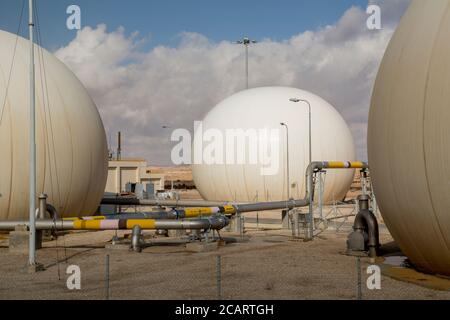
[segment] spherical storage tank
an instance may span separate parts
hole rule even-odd
[[[304,99],[310,102],[312,111],[312,161],[355,160],[355,150],[351,132],[340,114],[328,103],[314,94],[294,88],[282,87],[264,87],[243,91],[224,100],[209,112],[194,133],[193,154],[193,175],[196,186],[204,199],[215,201],[234,201],[245,202],[286,200],[288,195],[287,176],[287,129],[279,123],[287,124],[289,135],[289,197],[300,198],[305,195],[305,172],[309,162],[308,105],[304,102],[291,102],[291,98]],[[343,200],[353,180],[354,170],[329,170],[325,180],[324,201]],[[210,145],[219,146],[215,148]]]
[[[94,213],[102,197],[107,178],[107,144],[103,125],[95,105],[80,82],[67,67],[52,55],[36,46],[35,51],[36,81],[36,131],[37,153],[37,194],[44,192],[49,196],[48,202],[58,209],[63,216],[73,216],[88,215]],[[28,153],[29,138],[29,43],[19,36],[15,52],[16,36],[0,30],[0,216],[0,220],[28,219],[29,183]],[[7,87],[8,81],[11,70],[11,78]]]
[[[369,160],[374,187],[380,209],[388,228],[403,252],[417,268],[428,272],[450,276],[450,117],[450,0],[438,0],[428,1],[418,0],[413,2],[403,18],[390,43],[380,68],[374,90],[370,112],[368,142]]]

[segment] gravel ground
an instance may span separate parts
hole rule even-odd
[[[218,297],[217,280],[217,254],[221,255],[221,294],[224,299],[357,299],[357,277],[356,258],[343,255],[347,233],[325,232],[313,242],[304,242],[291,239],[289,232],[277,230],[266,231],[251,231],[246,234],[248,241],[228,244],[213,252],[197,253],[187,252],[183,245],[169,244],[145,248],[140,254],[122,250],[108,250],[103,247],[114,233],[109,231],[71,233],[54,241],[45,243],[45,248],[38,252],[38,261],[45,265],[46,270],[33,275],[22,272],[27,260],[26,256],[10,254],[6,245],[6,240],[0,238],[0,299],[105,299],[105,256],[110,254],[110,299],[214,299]],[[381,290],[370,291],[364,286],[362,290],[363,299],[450,299],[450,292],[437,291],[382,276]],[[81,290],[68,290],[66,286],[66,268],[70,265],[78,265],[81,270]],[[369,264],[369,260],[365,258],[360,261],[364,271]],[[392,239],[385,233],[381,241],[388,244]],[[361,280],[364,284],[368,276],[363,271]],[[224,238],[233,235],[228,233],[223,233]]]

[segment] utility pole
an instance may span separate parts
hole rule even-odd
[[[249,89],[249,72],[248,53],[248,49],[251,44],[255,44],[258,42],[247,37],[245,37],[241,40],[236,41],[236,44],[240,44],[244,45],[245,49],[245,66],[246,84],[246,89]]]
[[[34,27],[33,16],[33,0],[29,0],[29,33],[30,55],[29,76],[30,74],[30,100],[29,104],[30,110],[29,119],[30,123],[29,134],[29,265],[30,269],[35,268],[36,264],[36,207],[36,142],[35,129],[36,125],[35,112],[35,77],[34,54],[34,48],[33,31]]]

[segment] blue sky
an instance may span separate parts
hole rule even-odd
[[[354,5],[363,8],[367,5],[367,0],[286,0],[282,1],[268,0],[251,1],[229,0],[192,0],[188,1],[176,0],[131,0],[125,1],[113,0],[37,0],[37,2],[44,47],[53,50],[68,43],[76,36],[76,32],[66,29],[65,22],[67,18],[66,9],[70,4],[78,4],[82,11],[82,27],[87,26],[95,27],[99,24],[104,23],[108,26],[108,30],[114,30],[123,25],[128,33],[138,31],[143,36],[151,35],[151,41],[146,44],[148,49],[157,45],[175,45],[179,40],[178,33],[185,31],[201,33],[213,41],[232,40],[248,35],[256,39],[270,38],[274,40],[283,40],[306,30],[313,30],[319,27],[335,23],[350,6]],[[23,0],[0,0],[0,29],[16,32],[19,14]]]

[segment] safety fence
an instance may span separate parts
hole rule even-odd
[[[67,248],[67,261],[51,262],[51,259],[43,259],[46,270],[35,274],[29,274],[23,271],[26,261],[23,257],[7,255],[7,259],[3,259],[0,268],[0,299],[124,299],[163,300],[167,299],[184,300],[223,300],[286,299],[291,300],[310,299],[412,299],[435,298],[434,292],[409,284],[382,277],[379,290],[366,286],[370,276],[367,272],[370,262],[367,258],[348,257],[333,251],[328,246],[321,244],[314,248],[308,243],[273,240],[270,246],[260,245],[260,249],[241,248],[237,245],[235,251],[228,253],[215,252],[189,253],[178,246],[155,249],[149,252],[145,250],[139,254],[131,252],[109,251],[105,254],[105,249],[93,248]],[[7,249],[0,249],[1,258]],[[45,249],[46,253],[50,254],[50,249]]]

